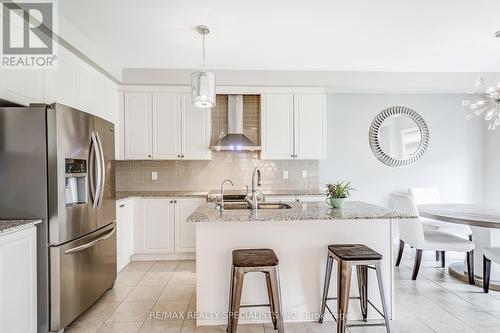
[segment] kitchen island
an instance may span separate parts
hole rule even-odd
[[[365,244],[383,255],[383,275],[389,308],[392,314],[394,310],[393,242],[395,222],[399,219],[413,217],[391,211],[384,208],[361,202],[346,202],[342,209],[333,209],[325,203],[319,202],[290,203],[290,209],[235,210],[215,211],[213,203],[203,204],[188,218],[188,222],[196,223],[196,239],[197,299],[198,325],[216,325],[225,324],[228,305],[232,250],[239,248],[272,248],[278,256],[281,282],[281,291],[285,322],[317,320],[320,304],[328,245],[339,243],[358,243]],[[263,274],[252,273],[245,275],[241,304],[267,304],[266,284]],[[243,308],[240,322],[268,322],[270,318],[268,308]],[[369,297],[375,305],[380,306],[375,274],[369,274]],[[349,310],[350,318],[360,318],[359,306],[352,302]],[[330,293],[330,297],[334,297],[336,292],[336,269],[334,264]],[[351,286],[351,296],[357,295],[355,288],[357,282],[353,280]],[[379,318],[375,310],[369,310],[368,318]],[[332,319],[328,315],[325,320]],[[335,304],[330,304],[334,310]]]

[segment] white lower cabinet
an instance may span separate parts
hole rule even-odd
[[[182,252],[195,252],[196,248],[196,230],[195,223],[190,222],[186,222],[186,219],[206,200],[202,198],[182,198],[175,200],[176,211],[175,218],[175,252],[179,253]]]
[[[116,229],[117,257],[117,271],[120,271],[129,263],[134,252],[134,199],[132,198],[117,201],[116,220],[117,218]]]
[[[174,219],[175,217],[174,212],[173,199],[142,198],[141,200],[140,228],[136,231],[135,250],[136,254],[141,253],[145,254],[150,253],[174,253],[174,247],[175,232]]]
[[[159,260],[162,254],[191,253],[195,252],[195,223],[186,223],[186,219],[206,200],[203,198],[188,198],[141,198],[137,199],[139,202],[137,206],[139,210],[135,223],[134,238],[134,253],[137,258],[148,258],[146,255],[160,255]],[[154,260],[154,256],[149,258]]]
[[[36,236],[36,227],[27,229],[0,236],[0,332],[32,333],[36,333],[37,329],[37,279]]]

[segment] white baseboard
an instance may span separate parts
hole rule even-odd
[[[130,262],[131,261],[131,257],[126,258],[128,259],[122,260],[117,261],[117,273],[118,273],[124,269]]]
[[[136,254],[132,255],[131,260],[132,261],[145,261],[166,260],[194,260],[196,257],[196,253],[171,253],[169,254],[165,253],[161,253],[159,254]]]

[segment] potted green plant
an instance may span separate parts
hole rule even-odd
[[[335,208],[342,208],[345,199],[351,196],[351,191],[356,190],[350,186],[351,182],[337,182],[332,184],[326,184],[326,189],[327,187],[326,193],[327,195],[326,202]]]

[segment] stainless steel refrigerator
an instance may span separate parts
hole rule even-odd
[[[27,107],[0,107],[0,218],[40,218],[44,222],[37,226],[38,247],[38,332],[59,331],[65,327],[97,300],[107,289],[111,288],[116,278],[116,243],[115,226],[116,222],[114,158],[114,124],[84,112],[57,103],[50,105],[31,105]]]

